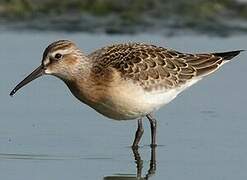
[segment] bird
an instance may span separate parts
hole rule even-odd
[[[173,100],[182,92],[205,77],[216,71],[224,64],[239,54],[242,50],[238,50],[223,52],[190,54],[192,53],[182,53],[172,49],[145,43],[131,42],[115,44],[103,47],[92,52],[93,53],[86,54],[73,42],[69,40],[58,40],[47,46],[43,53],[41,65],[37,68],[23,80],[9,93],[11,97],[21,88],[33,80],[43,75],[52,75],[62,80],[68,87],[73,95],[79,100],[110,119],[123,121],[126,120],[137,120],[137,128],[132,146],[133,148],[138,146],[144,131],[142,121],[145,117],[150,121],[151,137],[151,146],[156,146],[156,137],[157,121],[154,114],[157,110],[166,105]]]

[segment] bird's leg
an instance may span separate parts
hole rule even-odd
[[[138,148],[138,145],[142,136],[144,131],[142,123],[142,118],[141,118],[139,119],[138,120],[138,127],[136,131],[135,138],[133,143],[132,148]]]
[[[152,140],[151,143],[151,147],[155,147],[156,145],[156,132],[157,122],[155,118],[150,114],[146,115],[146,116],[148,119],[150,123],[151,131],[151,136]]]

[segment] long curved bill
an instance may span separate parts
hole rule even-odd
[[[10,92],[10,96],[12,96],[21,88],[30,82],[39,77],[43,75],[44,73],[44,69],[43,65],[41,65],[37,68],[29,75],[22,81]]]

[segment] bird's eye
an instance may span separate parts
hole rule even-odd
[[[56,53],[54,57],[57,59],[61,59],[62,55],[63,54],[58,53],[57,54]]]

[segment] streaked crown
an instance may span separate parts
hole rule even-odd
[[[61,59],[63,55],[71,53],[73,50],[77,49],[74,43],[68,40],[60,40],[55,42],[54,42],[49,45],[45,50],[43,54],[42,62],[45,66],[46,65],[53,59],[53,60],[57,59],[57,60]]]

